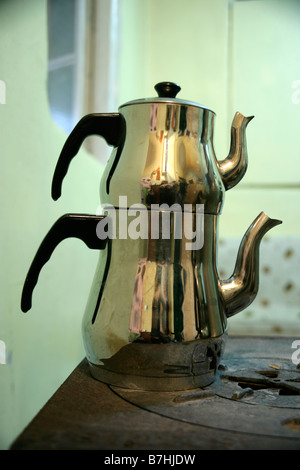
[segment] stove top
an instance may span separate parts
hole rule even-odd
[[[217,378],[214,383],[208,386],[194,391],[178,392],[150,392],[121,389],[117,387],[111,387],[120,397],[137,406],[159,415],[196,425],[220,430],[274,437],[285,437],[298,438],[300,447],[300,370],[288,359],[273,356],[264,358],[260,357],[247,359],[243,358],[230,358],[223,361],[220,365]]]
[[[166,450],[170,451],[233,450],[300,450],[300,368],[292,360],[294,338],[266,337],[229,337],[223,360],[220,364],[216,380],[210,385],[202,388],[172,392],[154,392],[133,390],[107,385],[91,377],[87,360],[82,361],[13,444],[11,449],[72,449],[103,450],[106,454],[113,450],[124,451],[129,454],[142,449],[149,452]]]

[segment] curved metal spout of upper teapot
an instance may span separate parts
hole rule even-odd
[[[282,223],[282,221],[270,218],[262,211],[247,230],[241,242],[238,253],[235,268],[232,276],[228,279],[223,281],[219,281],[219,285],[225,306],[225,310],[227,318],[235,314],[249,306],[255,298],[257,294],[259,285],[259,249],[260,243],[264,235],[272,228]]]
[[[226,190],[230,189],[236,185],[243,177],[247,169],[248,159],[247,155],[246,134],[246,128],[249,122],[252,120],[254,116],[245,117],[241,113],[237,112],[234,117],[231,128],[231,135],[230,150],[228,155],[223,161],[217,161],[217,165]]]

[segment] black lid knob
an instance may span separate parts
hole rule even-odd
[[[175,83],[169,82],[160,82],[154,87],[159,97],[171,98],[175,98],[177,94],[181,89],[181,87]]]

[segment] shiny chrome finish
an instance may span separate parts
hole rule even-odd
[[[134,204],[141,203],[150,209],[152,204],[180,204],[182,208],[187,204],[204,204],[204,212],[210,214],[217,214],[221,213],[226,190],[238,183],[244,175],[247,167],[246,128],[252,117],[248,118],[237,112],[232,123],[230,152],[226,159],[219,162],[216,158],[213,146],[213,137],[215,113],[208,109],[192,105],[180,104],[173,102],[152,102],[145,101],[128,104],[119,109],[126,122],[127,135],[121,156],[115,169],[114,166],[117,150],[114,150],[103,174],[100,186],[100,199],[103,204],[108,203],[119,208],[119,196],[127,195],[128,207]],[[109,189],[107,184],[109,179]]]
[[[119,109],[126,122],[126,137],[122,153],[117,166],[111,172],[115,159],[116,149],[112,155],[103,174],[100,186],[100,195],[101,203],[108,203],[119,208],[119,196],[127,196],[127,208],[134,204],[141,203],[150,209],[152,204],[179,204],[183,208],[185,204],[192,204],[194,209],[196,204],[205,204],[205,213],[216,214],[221,211],[225,191],[213,152],[213,125],[214,115],[212,111],[194,106],[180,105],[176,103],[162,102],[150,103],[146,102],[128,105]],[[110,179],[109,190],[106,183]]]
[[[154,349],[148,347],[152,344],[161,345],[159,350],[165,359],[167,354],[169,367],[184,365],[182,350],[176,349],[176,343],[189,345],[191,358],[196,345],[202,344],[203,363],[208,364],[207,351],[210,355],[215,343],[215,351],[221,352],[225,344],[228,318],[249,305],[254,299],[258,290],[259,268],[259,247],[262,238],[267,231],[282,222],[261,213],[251,225],[244,236],[239,249],[235,271],[229,280],[220,280],[216,263],[217,253],[218,215],[204,214],[204,241],[203,248],[199,250],[186,250],[186,237],[179,240],[174,239],[172,230],[170,239],[121,240],[117,238],[110,241],[110,247],[101,253],[94,284],[83,321],[83,332],[88,359],[92,367],[92,373],[99,379],[117,385],[133,384],[137,388],[148,388],[166,390],[171,386],[180,388],[185,381],[185,387],[202,386],[208,376],[195,377],[180,375],[180,379],[169,375],[164,375],[158,361],[159,381],[151,384],[149,374],[153,374]],[[105,279],[105,267],[109,263],[109,273]],[[207,350],[202,341],[208,341],[211,347]],[[151,211],[147,211],[150,227]],[[222,357],[214,356],[214,364]],[[126,364],[130,367],[124,376]],[[134,365],[139,372],[134,374]],[[102,286],[101,298],[98,297]],[[128,225],[133,221],[129,218]],[[135,345],[130,350],[130,344]],[[123,362],[118,361],[123,356]]]
[[[259,249],[260,243],[264,235],[272,228],[282,223],[280,220],[269,218],[265,213],[261,212],[257,218],[253,222],[245,234],[241,242],[234,271],[232,275],[228,280],[220,281],[220,288],[225,304],[225,308],[227,319],[249,306],[257,295],[259,284]]]
[[[86,310],[83,322],[83,329],[86,343],[89,353],[88,357],[91,362],[97,364],[117,353],[119,349],[130,342],[149,343],[185,342],[218,337],[226,333],[227,321],[222,297],[219,291],[216,261],[216,225],[218,220],[217,216],[204,214],[204,244],[201,250],[186,250],[186,243],[190,242],[183,235],[182,239],[175,240],[171,231],[171,239],[122,240],[116,237],[101,253],[94,286]],[[109,262],[109,272],[105,278],[105,266]],[[151,212],[147,210],[149,219],[151,218]],[[133,218],[129,218],[128,225],[132,222]],[[102,285],[101,298],[98,296]]]
[[[93,377],[100,381],[121,387],[139,390],[166,391],[184,390],[207,386],[214,381],[219,364],[222,357],[227,339],[227,335],[225,334],[218,338],[197,340],[177,343],[172,342],[151,344],[132,343],[123,347],[113,356],[103,361],[102,365],[90,363],[90,370]]]
[[[218,161],[214,153],[213,140],[215,113],[204,106],[175,98],[180,87],[171,83],[162,83],[156,87],[160,97],[129,102],[119,108],[119,113],[108,115],[88,115],[80,121],[64,146],[55,172],[52,190],[55,200],[61,195],[61,184],[72,158],[76,155],[84,138],[92,134],[101,135],[114,147],[100,183],[100,198],[109,215],[105,218],[99,216],[99,223],[115,224],[113,234],[103,243],[95,244],[95,234],[82,233],[82,221],[70,230],[68,226],[64,237],[76,236],[101,252],[82,324],[84,343],[92,374],[99,380],[121,386],[151,390],[176,390],[207,385],[214,379],[226,340],[227,318],[248,306],[253,300],[258,290],[260,241],[268,230],[281,222],[261,213],[249,228],[241,243],[233,275],[227,280],[220,280],[217,265],[218,222],[224,201],[225,192],[241,180],[247,170],[246,128],[251,118],[237,112],[232,122],[230,153],[224,160]],[[35,260],[35,280],[41,267],[62,238],[54,226],[51,235],[51,243],[42,246],[43,260]],[[183,226],[188,212],[191,230],[202,243],[194,245],[184,230],[177,236],[178,221]],[[133,227],[142,226],[142,220],[148,223],[138,237],[130,232]],[[95,226],[96,218],[86,215],[86,232]],[[160,223],[166,213],[169,217],[168,222],[169,236],[165,236],[166,225]],[[203,207],[202,223],[198,226],[198,207]],[[31,294],[33,282],[29,280],[27,295]]]
[[[255,116],[245,117],[241,113],[237,112],[234,117],[231,128],[231,137],[230,152],[227,158],[218,162],[218,168],[226,190],[230,189],[236,185],[243,177],[247,169],[248,162],[245,131],[248,124]]]
[[[83,320],[83,334],[87,356],[93,377],[108,383],[125,387],[148,390],[181,390],[204,386],[213,381],[225,346],[227,335],[227,321],[223,301],[218,284],[218,274],[216,264],[216,225],[219,218],[215,215],[204,214],[204,249],[192,251],[186,249],[187,238],[175,239],[171,230],[171,239],[154,239],[137,240],[116,238],[101,252],[94,283]],[[152,213],[147,211],[150,221]],[[128,225],[134,220],[129,217]],[[106,276],[106,266],[110,267]]]

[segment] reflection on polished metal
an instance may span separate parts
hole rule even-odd
[[[216,159],[213,148],[214,112],[194,105],[190,105],[165,102],[152,102],[145,101],[121,106],[120,111],[126,122],[126,137],[122,151],[122,156],[115,167],[115,155],[119,149],[115,149],[105,169],[100,187],[100,198],[102,203],[109,203],[118,208],[119,195],[127,195],[129,206],[140,202],[150,208],[152,204],[181,204],[204,204],[206,214],[219,214],[222,208],[225,190],[232,187],[240,181],[247,168],[247,158],[245,133],[246,127],[250,119],[237,112],[233,121],[231,133],[231,148],[228,157],[219,163]],[[109,180],[109,189],[106,187]]]
[[[222,161],[218,162],[218,168],[222,178],[226,191],[234,186],[241,180],[245,173],[247,168],[246,142],[245,131],[247,125],[252,120],[254,116],[246,117],[240,113],[236,113],[232,123],[231,132],[231,145],[230,152],[227,158]]]
[[[232,125],[230,153],[224,160],[218,161],[213,148],[214,112],[199,104],[177,99],[178,86],[168,82],[155,86],[160,97],[132,101],[121,106],[117,114],[89,115],[82,119],[68,138],[60,156],[53,179],[52,194],[55,200],[60,196],[62,182],[72,159],[76,154],[84,138],[91,134],[100,134],[114,148],[103,174],[100,186],[100,203],[114,208],[120,217],[116,218],[118,237],[96,242],[95,224],[99,221],[109,220],[109,216],[90,216],[90,225],[82,219],[56,238],[56,224],[44,240],[26,280],[25,300],[31,296],[39,271],[61,239],[71,235],[80,238],[91,248],[100,249],[99,260],[83,320],[83,336],[87,357],[94,377],[105,382],[125,387],[152,390],[176,390],[203,386],[213,382],[225,343],[228,317],[247,307],[254,299],[258,290],[260,241],[267,231],[281,222],[261,213],[248,229],[241,243],[233,276],[227,280],[220,280],[217,265],[218,220],[222,209],[225,192],[239,182],[246,172],[247,156],[245,130],[251,118],[236,112]],[[187,249],[189,238],[184,230],[179,238],[175,235],[178,220],[184,221],[186,204],[191,208],[191,231],[195,233],[197,206],[204,205],[203,223],[201,227],[204,242],[199,249]],[[130,224],[138,225],[138,219],[133,219],[142,204],[150,227],[156,229],[157,237],[126,237]],[[164,237],[164,228],[160,223],[167,210],[169,237]],[[153,208],[159,208],[159,218]]]
[[[267,215],[262,212],[254,221],[249,228],[244,236],[240,246],[235,267],[233,274],[228,280],[220,281],[220,286],[223,298],[225,302],[227,319],[228,318],[249,306],[254,299],[258,291],[259,283],[259,268],[258,261],[259,255],[258,251],[260,242],[267,231],[281,223],[281,221],[276,219],[270,219]]]
[[[107,359],[103,359],[103,365],[96,365],[90,362],[90,369],[93,377],[106,383],[117,386],[139,390],[164,391],[186,390],[206,386],[213,382],[221,360],[228,335],[225,334],[217,338],[175,342],[144,344],[134,342],[123,347],[114,355]]]

